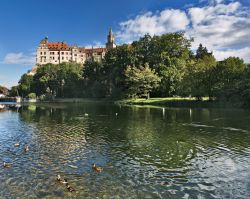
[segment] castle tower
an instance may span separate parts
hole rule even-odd
[[[111,49],[116,47],[115,41],[115,37],[113,33],[111,28],[110,27],[109,33],[107,37],[107,41],[106,46],[107,49]]]

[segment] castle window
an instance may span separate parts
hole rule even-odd
[[[64,57],[62,57],[62,60],[64,60]]]
[[[77,54],[73,55],[76,56],[77,56]]]
[[[42,55],[42,52],[40,52],[40,55]]]
[[[46,52],[44,52],[44,55],[46,55]]]
[[[64,55],[64,52],[61,52],[62,55]]]

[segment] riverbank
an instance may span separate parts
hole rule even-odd
[[[114,102],[117,104],[124,105],[150,105],[155,106],[174,107],[188,107],[213,108],[238,108],[242,106],[242,104],[240,103],[234,103],[222,101],[214,101],[216,100],[211,101],[206,97],[202,98],[202,100],[198,100],[195,98],[168,97],[169,98],[153,98],[147,99],[143,98],[131,99],[125,99]]]
[[[242,108],[242,103],[238,102],[232,102],[218,101],[214,100],[212,101],[207,98],[208,97],[203,97],[202,100],[197,100],[196,98],[192,98],[186,97],[188,98],[176,97],[169,97],[165,98],[152,98],[148,99],[142,98],[127,99],[117,100],[106,98],[57,98],[52,100],[44,101],[35,101],[37,102],[29,101],[31,102],[26,101],[21,103],[26,104],[34,103],[38,104],[51,103],[57,104],[66,103],[108,103],[120,105],[129,105],[152,106],[173,107],[180,107],[201,108]]]

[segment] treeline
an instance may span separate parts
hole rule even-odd
[[[230,57],[222,61],[217,61],[212,53],[200,44],[199,48],[194,52],[190,49],[192,40],[185,37],[183,33],[178,32],[155,36],[146,35],[138,41],[135,41],[131,44],[124,44],[108,51],[105,56],[102,62],[87,61],[84,66],[74,63],[64,63],[57,65],[49,64],[39,67],[35,75],[31,76],[25,74],[22,76],[18,86],[12,88],[11,92],[13,96],[17,93],[22,96],[39,97],[43,98],[60,97],[78,97],[101,98],[152,97],[164,97],[179,96],[184,97],[191,96],[200,99],[207,96],[211,99],[236,100],[247,103],[250,98],[250,74],[249,65],[245,64],[242,59],[235,57]]]

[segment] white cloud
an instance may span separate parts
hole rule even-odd
[[[102,47],[100,48],[105,47],[105,45],[99,41],[94,41],[93,44],[88,44],[83,46],[86,48],[99,48]]]
[[[245,59],[245,61],[250,61],[250,55],[249,51],[250,41],[250,9],[245,7],[239,1],[235,1],[226,4],[224,0],[206,0],[207,4],[202,6],[197,6],[189,7],[183,10],[166,9],[160,12],[153,13],[149,12],[139,15],[132,19],[120,23],[120,31],[117,32],[118,39],[122,42],[130,42],[139,38],[147,33],[151,35],[159,35],[170,32],[181,31],[186,31],[186,36],[195,38],[192,48],[196,49],[201,42],[202,44],[215,53],[216,58],[220,59],[226,55],[233,55],[234,52],[238,54],[234,56],[238,56]],[[199,1],[204,3],[204,0]]]
[[[189,23],[189,21],[185,12],[180,10],[171,9],[167,9],[157,13],[147,12],[141,15],[138,15],[135,19],[131,19],[127,21],[123,22],[120,23],[121,30],[117,33],[118,38],[122,42],[130,42],[148,33],[151,35],[158,35],[163,34],[167,32],[179,31],[184,30],[186,29]]]
[[[224,2],[224,0],[202,0],[198,1],[201,3],[206,2],[208,2],[209,5],[219,4]]]
[[[226,5],[224,4],[220,4],[213,6],[207,6],[202,8],[196,7],[188,9],[189,16],[191,20],[191,26],[189,30],[187,30],[187,34],[195,38],[195,42],[194,45],[196,46],[200,43],[202,43],[213,50],[216,49],[221,48],[243,47],[250,44],[250,40],[249,36],[250,30],[250,25],[249,16],[239,2],[234,2]]]
[[[213,52],[215,56],[219,61],[231,56],[238,57],[242,58],[243,59],[248,63],[250,63],[250,47],[244,47],[246,48],[236,49],[230,49],[223,51],[217,50],[213,51]]]
[[[6,64],[11,64],[28,65],[34,65],[35,63],[35,57],[34,53],[28,54],[27,55],[21,52],[19,53],[9,53],[5,56],[3,62],[1,63]]]

